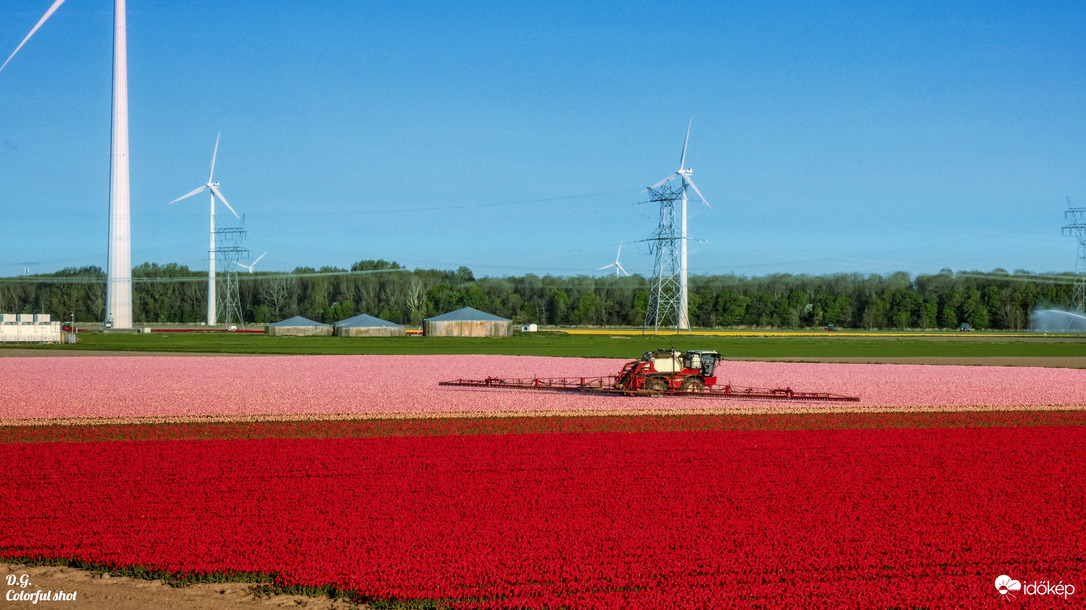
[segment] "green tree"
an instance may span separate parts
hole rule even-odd
[[[743,324],[747,314],[747,308],[751,300],[746,296],[740,296],[730,290],[725,290],[718,295],[716,305],[719,323],[724,326],[737,326]]]
[[[969,291],[968,297],[961,307],[963,318],[976,329],[988,329],[989,321],[988,311],[981,297],[980,291],[974,288]]]
[[[875,295],[867,304],[862,315],[862,323],[864,328],[871,329],[878,329],[885,326],[888,309],[888,303]]]
[[[553,288],[548,288],[547,291],[551,306],[552,318],[551,323],[556,325],[568,323],[567,315],[570,301],[570,298],[564,290]]]
[[[571,321],[575,324],[599,325],[599,317],[600,303],[597,295],[593,292],[588,292],[580,297],[577,307],[571,315]]]
[[[938,326],[938,318],[939,306],[937,297],[931,296],[924,300],[920,308],[920,312],[917,321],[918,327],[926,329],[934,328]]]
[[[473,282],[468,285],[467,290],[463,298],[463,302],[465,306],[481,310],[488,309],[486,296],[479,287],[477,283]]]
[[[634,294],[632,300],[632,306],[626,318],[626,323],[633,326],[643,325],[646,319],[647,309],[649,298],[649,292],[646,290],[637,290]]]
[[[956,289],[940,295],[940,304],[939,323],[942,328],[948,328],[952,329],[957,327],[959,323],[958,312],[958,308],[961,302],[961,294]]]
[[[912,328],[921,316],[921,311],[923,300],[920,294],[910,288],[900,288],[893,291],[890,306],[890,322],[892,327],[899,328]]]
[[[312,320],[319,321],[323,318],[323,314],[329,305],[329,296],[328,281],[323,277],[308,278],[304,285],[305,296],[301,306],[301,315]]]
[[[755,295],[751,300],[746,310],[746,315],[744,319],[744,324],[753,326],[770,327],[777,325],[775,315],[775,300],[772,294],[762,292]]]

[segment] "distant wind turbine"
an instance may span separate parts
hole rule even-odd
[[[619,260],[622,246],[622,242],[621,241],[616,255],[616,259],[613,263],[597,269],[598,270],[602,270],[607,269],[611,267],[615,268],[616,277],[619,277],[619,273],[626,274],[624,275],[629,276],[629,274],[622,266]]]
[[[112,101],[109,223],[108,234],[106,299],[106,321],[114,328],[132,328],[132,297],[129,156],[126,21],[125,0],[114,0],[113,79]],[[1,72],[27,42],[56,10],[63,4],[64,0],[55,0],[43,16],[0,67]]]
[[[215,200],[216,196],[240,221],[240,217],[223,196],[219,190],[219,183],[213,180],[214,169],[221,132],[216,139],[208,181],[202,186],[170,202],[172,204],[210,189],[210,232],[209,265],[208,304],[207,324],[211,326],[216,324],[217,320],[216,301],[216,255],[215,232]]]
[[[258,262],[268,253],[266,252],[262,254],[256,259],[253,263],[249,265],[245,265],[239,262],[235,261],[235,265],[236,264],[244,268],[248,269],[250,273],[253,273],[253,269]]]
[[[654,189],[675,178],[680,178],[682,182],[681,235],[680,272],[680,304],[681,302],[679,329],[689,329],[687,265],[687,187],[692,188],[704,204],[711,209],[707,201],[692,180],[693,170],[685,167],[685,158],[692,122],[692,116],[688,126],[678,170],[650,187]]]

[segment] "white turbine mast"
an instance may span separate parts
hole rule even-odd
[[[692,180],[693,170],[685,167],[685,158],[692,122],[691,116],[684,142],[678,170],[650,187],[654,189],[675,178],[680,178],[682,185],[682,190],[680,256],[680,313],[679,328],[685,330],[690,328],[689,321],[688,300],[687,231],[687,204],[688,200],[687,187],[691,188],[698,196],[705,205],[711,209],[707,201]]]
[[[208,181],[202,186],[170,202],[169,205],[200,193],[206,190],[210,190],[210,236],[209,259],[208,304],[207,325],[212,326],[217,323],[216,298],[216,272],[215,215],[215,202],[216,196],[240,221],[240,217],[223,196],[219,190],[219,183],[214,181],[213,177],[218,145],[221,135],[221,131],[216,139]]]
[[[624,275],[629,276],[629,274],[622,266],[619,260],[622,246],[622,242],[620,241],[618,252],[616,255],[616,259],[613,263],[597,269],[598,271],[614,267],[615,271],[616,277],[619,277],[619,273],[626,274]]]
[[[246,269],[253,274],[255,265],[268,253],[266,252],[262,254],[249,265],[245,265],[239,262],[234,261],[236,265],[240,266]]]
[[[132,328],[133,307],[132,302],[129,155],[126,23],[125,0],[114,0],[113,91],[112,89],[110,189],[105,322],[114,328],[125,329]],[[0,68],[0,72],[54,12],[63,4],[64,0],[55,0],[46,12]]]

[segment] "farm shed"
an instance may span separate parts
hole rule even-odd
[[[330,336],[332,333],[332,326],[325,324],[316,322],[300,316],[296,316],[276,323],[265,325],[265,332],[267,335],[282,336],[306,336],[321,335]]]
[[[361,314],[333,324],[334,334],[341,337],[388,336],[406,336],[405,327],[367,314]]]
[[[429,336],[490,337],[512,336],[512,324],[510,320],[469,307],[460,309],[424,320],[424,335]]]

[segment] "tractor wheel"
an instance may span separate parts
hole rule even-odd
[[[704,391],[704,382],[700,379],[696,377],[688,377],[682,382],[681,391],[687,393],[700,393]]]
[[[646,380],[645,389],[653,393],[662,394],[666,392],[668,388],[668,384],[666,379],[662,377],[651,377]]]

